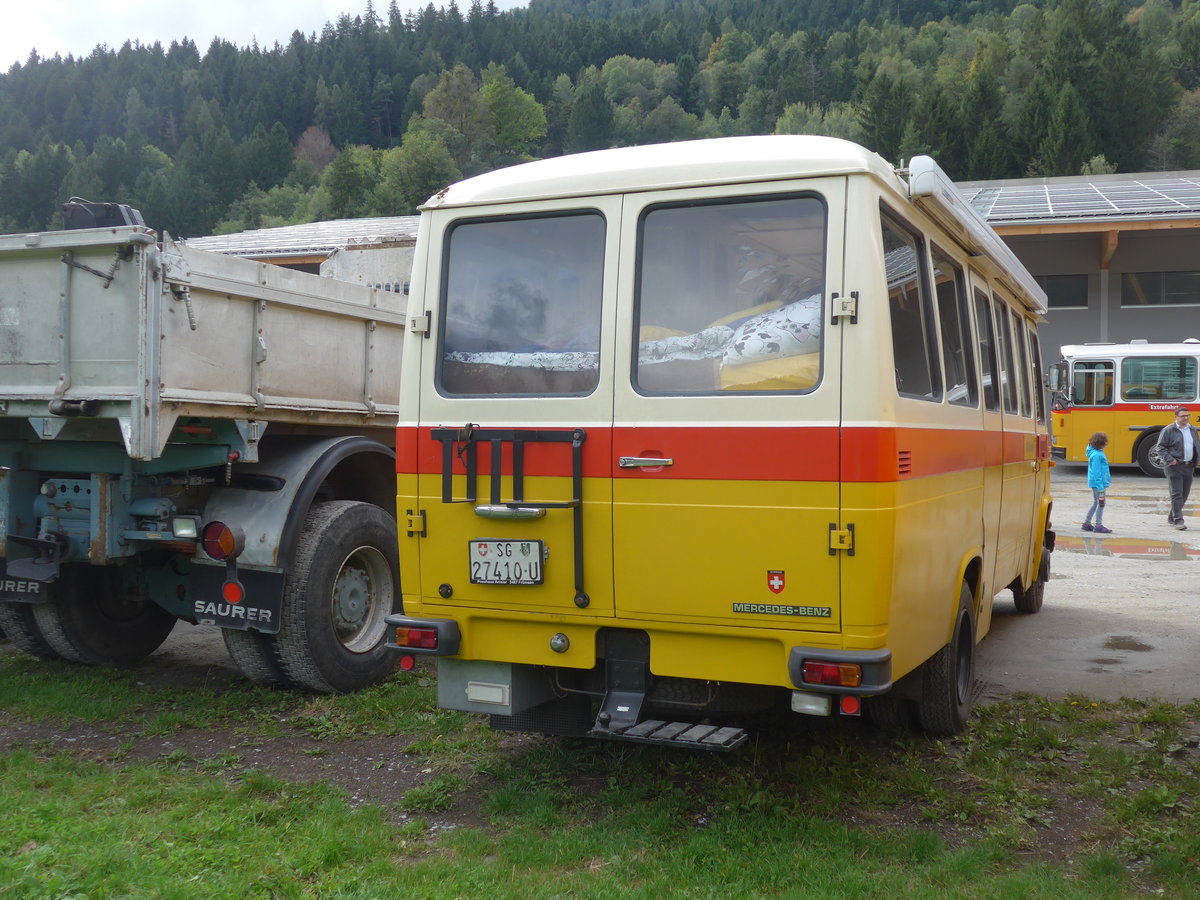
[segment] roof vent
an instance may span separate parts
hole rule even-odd
[[[1190,344],[1195,343],[1200,343],[1200,339],[1194,338],[1186,338],[1182,343]]]
[[[1144,345],[1150,342],[1146,339],[1131,339],[1129,343],[1132,345]]]

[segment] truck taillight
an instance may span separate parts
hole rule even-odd
[[[827,662],[816,660],[805,660],[802,671],[802,676],[805,683],[849,687],[859,687],[862,682],[862,671],[859,664]]]
[[[436,629],[422,628],[413,628],[397,627],[395,633],[395,644],[400,647],[409,647],[423,649],[434,650],[438,649],[438,635]]]
[[[244,535],[240,528],[217,521],[206,523],[201,534],[201,543],[206,553],[215,560],[225,560],[237,557],[243,551],[245,544]]]

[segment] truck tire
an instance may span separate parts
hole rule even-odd
[[[922,671],[922,695],[917,705],[918,717],[922,730],[929,735],[950,737],[965,729],[973,703],[974,657],[974,632],[972,614],[973,594],[965,583],[961,587],[958,613],[950,642],[924,663]]]
[[[221,629],[225,646],[232,660],[244,677],[256,684],[274,688],[292,688],[297,687],[284,672],[276,658],[273,642],[273,636],[250,630]]]
[[[1165,470],[1157,450],[1158,431],[1143,436],[1136,448],[1135,454],[1137,464],[1146,475],[1153,477],[1165,477]]]
[[[58,660],[62,658],[46,640],[35,620],[33,612],[34,604],[19,602],[2,602],[0,606],[0,628],[14,646],[19,650],[32,656],[44,659]]]
[[[281,670],[295,685],[322,693],[339,693],[357,690],[385,679],[398,664],[400,655],[386,649],[387,615],[402,611],[396,521],[377,505],[354,501],[334,501],[314,505],[309,512],[285,584],[279,632],[273,637],[273,648]]]
[[[176,618],[148,599],[135,586],[137,582],[114,568],[94,570],[85,578],[81,567],[65,568],[57,583],[58,587],[47,600],[33,606],[34,618],[45,640],[60,658],[86,665],[124,667],[135,664],[158,648],[174,628]]]

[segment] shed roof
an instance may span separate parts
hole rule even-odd
[[[317,256],[322,258],[339,249],[362,249],[415,243],[419,216],[400,216],[353,219],[344,219],[246,231],[233,234],[191,238],[184,242],[191,247],[231,255],[265,260]]]

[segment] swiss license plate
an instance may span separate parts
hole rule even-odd
[[[469,543],[470,582],[475,584],[532,585],[543,583],[543,565],[544,553],[543,542],[539,540],[505,540],[477,539]]]

